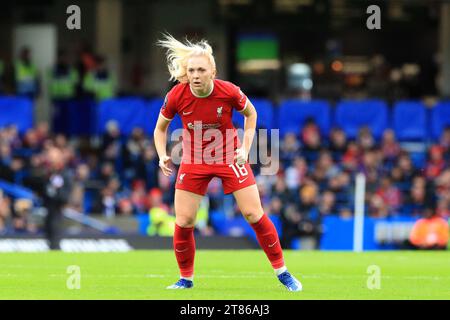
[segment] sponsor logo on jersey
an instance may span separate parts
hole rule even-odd
[[[187,125],[189,129],[195,130],[196,129],[213,129],[218,128],[222,125],[220,123],[204,124],[200,122],[195,123],[189,122]]]

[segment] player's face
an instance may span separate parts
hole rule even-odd
[[[207,93],[209,90],[211,85],[211,81],[215,75],[215,71],[212,66],[208,58],[204,56],[195,56],[188,59],[187,70],[187,76],[190,84],[193,90],[198,93],[201,94]]]

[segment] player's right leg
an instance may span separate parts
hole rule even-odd
[[[173,239],[173,244],[176,258],[180,272],[180,279],[173,285],[166,288],[168,289],[185,289],[193,287],[194,264],[195,250],[194,228],[196,219],[196,215],[210,178],[195,173],[189,170],[182,172],[186,169],[181,167],[177,179],[175,194],[175,213],[176,217],[175,226],[175,231]]]

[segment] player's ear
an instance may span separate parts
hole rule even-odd
[[[213,69],[212,74],[212,79],[215,79],[217,71],[216,69]]]

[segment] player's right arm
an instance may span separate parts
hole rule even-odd
[[[172,172],[169,166],[170,158],[166,152],[167,138],[167,130],[170,123],[176,113],[176,105],[170,91],[166,96],[158,118],[154,132],[154,140],[156,149],[159,159],[159,165],[165,176],[169,176]]]
[[[165,176],[169,176],[173,171],[169,168],[169,164],[170,158],[166,152],[167,135],[167,131],[170,121],[166,119],[160,114],[159,115],[154,132],[154,140],[156,149],[159,159],[159,165]]]

